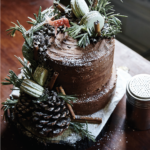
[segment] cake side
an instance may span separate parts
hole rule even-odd
[[[69,37],[67,39],[63,40],[60,34],[56,37],[57,41],[57,46],[56,44],[56,40],[52,43],[54,43],[47,51],[48,59],[47,63],[58,72],[59,72],[59,76],[57,80],[61,86],[62,85],[64,87],[67,94],[71,94],[79,96],[79,97],[88,94],[86,93],[91,94],[95,91],[97,90],[101,90],[103,86],[107,83],[111,76],[113,61],[115,43],[115,39],[105,39],[101,40],[95,44],[91,44],[84,49],[77,46],[77,41]]]
[[[117,77],[116,70],[116,69],[113,65],[113,70],[111,76],[111,77],[107,83],[105,84],[101,90],[101,91],[98,90],[93,93],[92,95],[88,95],[80,97],[74,104],[73,102],[73,108],[75,112],[75,114],[80,115],[87,115],[92,114],[104,108],[111,99],[113,97],[115,90]]]

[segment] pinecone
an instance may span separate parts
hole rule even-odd
[[[21,94],[21,95],[18,102],[15,107],[14,110],[15,117],[17,120],[17,118],[22,120],[23,121],[29,120],[31,119],[31,115],[34,109],[34,105],[31,99],[31,97],[30,97],[26,94]]]
[[[69,110],[66,108],[64,100],[58,97],[57,93],[53,91],[50,92],[52,93],[50,93],[47,101],[42,101],[44,102],[37,101],[35,105],[35,109],[36,109],[32,114],[32,119],[34,123],[35,127],[36,131],[42,135],[40,136],[54,137],[61,134],[62,133],[67,129],[70,123]]]

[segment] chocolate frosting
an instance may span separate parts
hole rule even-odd
[[[55,71],[59,72],[59,75],[57,80],[60,85],[62,85],[65,90],[66,94],[71,95],[75,95],[79,97],[81,97],[87,95],[93,95],[94,92],[98,90],[100,91],[105,84],[107,83],[111,76],[112,70],[114,51],[115,44],[115,40],[113,39],[105,39],[101,40],[95,44],[91,44],[85,48],[81,48],[77,45],[77,41],[66,35],[61,33],[59,33],[56,37],[56,38],[53,37],[49,40],[53,43],[52,45],[47,51],[48,59],[48,63]]]
[[[116,73],[116,69],[117,68],[113,67],[113,71],[110,79],[109,80],[105,85],[99,92],[99,90],[94,92],[92,95],[88,95],[80,97],[77,101],[73,103],[73,109],[76,115],[87,115],[92,114],[98,111],[106,106],[107,104],[111,99],[115,91],[116,81],[117,78]]]

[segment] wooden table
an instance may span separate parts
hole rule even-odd
[[[21,34],[17,32],[14,38],[6,35],[8,34],[4,31],[11,26],[11,21],[16,22],[18,19],[22,25],[28,30],[31,26],[25,22],[28,21],[27,16],[33,17],[32,13],[38,13],[39,6],[41,5],[43,9],[44,9],[52,5],[52,0],[28,0],[24,1],[18,0],[1,0],[1,13],[2,11],[1,20],[1,79],[4,79],[8,73],[9,68],[13,70],[18,74],[19,72],[20,64],[17,59],[15,59],[14,55],[20,56],[22,57],[21,47],[24,40]],[[126,123],[125,96],[124,96],[113,113],[110,119],[110,123],[104,137],[99,140],[93,147],[89,148],[89,150],[134,150],[150,150],[150,130],[144,131],[137,131],[129,127]],[[150,62],[145,59],[118,41],[116,40],[115,58],[114,59],[116,66],[126,66],[130,69],[130,74],[133,75],[144,73],[150,74]],[[1,126],[2,150],[26,150],[29,145],[18,136],[15,131],[11,128],[9,124],[5,123],[2,119],[3,112],[1,112]],[[10,93],[10,86],[1,86],[1,101],[3,101],[8,97]]]

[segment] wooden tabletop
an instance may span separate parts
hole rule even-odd
[[[9,69],[14,70],[18,74],[20,70],[17,69],[21,67],[19,62],[15,59],[14,55],[21,56],[22,58],[22,51],[21,53],[22,44],[24,40],[21,34],[17,32],[15,37],[13,38],[7,35],[8,34],[4,31],[11,26],[11,21],[16,22],[17,19],[26,29],[30,29],[30,25],[26,23],[28,16],[33,17],[32,13],[38,13],[39,6],[42,6],[43,9],[45,9],[51,5],[52,5],[52,0],[28,0],[24,1],[18,0],[2,0],[1,3],[1,62],[1,79],[4,79],[8,73]],[[110,122],[107,130],[103,138],[102,138],[93,146],[88,150],[134,150],[150,150],[150,130],[144,131],[137,131],[129,127],[126,121],[126,100],[125,95],[117,106],[110,119]],[[145,59],[136,53],[132,50],[116,40],[116,44],[114,61],[117,66],[126,66],[130,69],[129,74],[134,75],[144,73],[150,74],[150,62]],[[29,145],[19,137],[16,133],[16,131],[12,130],[11,126],[2,120],[3,116],[3,112],[1,110],[1,128],[2,150],[26,150]],[[1,101],[3,101],[9,96],[10,92],[10,86],[1,86]]]

